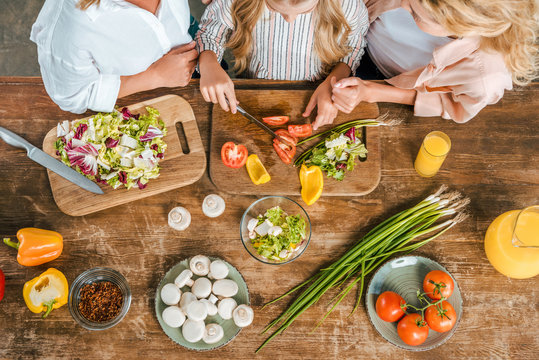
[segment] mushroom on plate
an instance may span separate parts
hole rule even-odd
[[[179,307],[175,306],[169,306],[163,311],[162,316],[164,322],[169,326],[173,328],[176,328],[181,327],[185,320],[185,316],[183,312]]]
[[[210,271],[208,275],[209,279],[223,279],[227,277],[229,272],[228,266],[223,261],[219,260],[216,260],[210,263]]]
[[[180,308],[185,312],[183,313],[187,314],[187,308],[190,303],[196,301],[197,299],[197,297],[193,294],[190,292],[184,292],[182,295],[180,302]]]
[[[218,313],[221,317],[222,319],[227,320],[232,318],[232,314],[237,305],[236,301],[232,298],[225,298],[221,300],[220,299],[218,306]]]
[[[208,312],[206,304],[197,300],[189,303],[186,308],[187,312],[187,317],[192,320],[195,321],[204,321],[207,316]]]
[[[208,344],[212,344],[216,343],[222,339],[224,335],[224,331],[222,327],[218,324],[212,324],[214,323],[206,325],[204,334],[203,339],[204,342]]]
[[[186,341],[193,343],[200,341],[204,337],[205,327],[204,321],[194,321],[188,318],[184,323],[182,329],[182,334]]]
[[[205,304],[207,308],[207,312],[208,316],[213,316],[217,314],[217,306],[208,299],[200,299],[199,301]]]
[[[212,284],[210,280],[205,277],[201,277],[196,280],[191,288],[191,292],[199,299],[203,298],[207,298],[211,293],[212,288]]]
[[[206,256],[200,255],[198,255],[193,257],[190,261],[190,268],[193,273],[199,276],[206,276],[209,272],[210,263],[211,263],[210,259]]]
[[[181,290],[173,283],[168,283],[163,286],[160,293],[161,299],[166,305],[177,305],[180,300],[181,296]]]
[[[231,297],[235,296],[238,292],[239,288],[237,284],[237,283],[232,280],[228,279],[222,279],[215,281],[213,284],[212,291],[214,295],[225,297]]]
[[[188,269],[184,269],[176,278],[174,282],[177,287],[181,289],[182,287],[187,285],[187,286],[191,287],[192,286],[194,282],[191,278],[193,276],[193,272],[192,271]]]
[[[247,305],[243,304],[241,304],[235,308],[232,315],[233,317],[234,323],[239,327],[244,327],[249,326],[252,322],[254,318],[254,313],[251,307]]]

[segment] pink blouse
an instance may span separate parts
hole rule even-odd
[[[446,119],[452,119],[456,122],[463,123],[474,117],[483,108],[487,105],[496,103],[502,98],[505,89],[512,90],[512,79],[501,54],[487,52],[479,49],[480,45],[480,37],[470,37],[454,40],[434,50],[432,60],[427,66],[403,73],[385,81],[399,88],[410,89],[415,89],[417,93],[413,112],[417,116],[440,116]],[[400,7],[401,0],[365,0],[369,15],[369,19],[371,23],[384,12]]]

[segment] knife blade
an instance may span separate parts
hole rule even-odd
[[[52,171],[69,181],[86,190],[96,194],[103,194],[103,192],[97,184],[53,157],[47,154],[18,135],[7,129],[0,127],[0,138],[10,145],[16,147],[27,150],[27,155],[30,159]]]
[[[290,145],[289,142],[284,139],[277,134],[261,121],[257,119],[242,108],[241,106],[237,105],[236,108],[239,113],[252,122],[268,133],[274,138],[278,139],[285,144]]]

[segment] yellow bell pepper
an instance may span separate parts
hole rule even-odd
[[[49,269],[33,279],[25,283],[23,289],[23,297],[27,306],[32,312],[37,313],[45,312],[42,317],[46,318],[49,313],[54,309],[56,309],[66,304],[68,300],[68,295],[69,289],[67,280],[63,273],[54,268],[49,268]]]
[[[259,158],[256,154],[252,154],[247,157],[246,168],[248,173],[252,181],[255,185],[259,185],[268,182],[271,178],[269,174],[262,163]]]
[[[320,197],[322,193],[323,187],[323,174],[319,166],[313,166],[307,167],[304,163],[300,170],[300,182],[302,187],[301,192],[302,198],[307,205],[311,205],[317,201]]]

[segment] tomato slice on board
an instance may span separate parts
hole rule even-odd
[[[284,142],[277,138],[273,139],[273,146],[276,152],[281,159],[285,164],[290,164],[296,152],[296,148],[297,138],[296,138],[283,129],[280,129],[275,132],[280,137],[286,142]]]
[[[306,137],[311,135],[312,133],[312,125],[310,124],[305,124],[301,125],[288,125],[288,132],[292,135],[296,137]]]
[[[221,150],[221,157],[223,164],[231,168],[241,168],[245,164],[247,160],[248,154],[247,148],[243,145],[237,145],[232,142],[226,142],[223,146]]]
[[[297,144],[298,140],[294,135],[290,134],[287,130],[283,129],[279,129],[275,131],[276,134],[283,139],[284,139],[284,141],[290,144],[295,146]]]
[[[270,117],[264,117],[262,120],[266,123],[271,126],[277,126],[285,124],[289,121],[289,116],[272,116]]]

